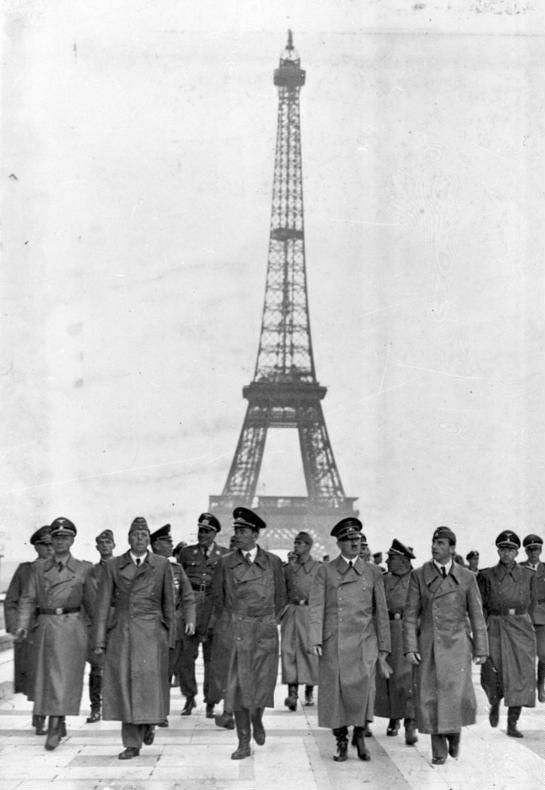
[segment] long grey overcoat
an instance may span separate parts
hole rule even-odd
[[[289,684],[305,684],[316,685],[318,681],[318,658],[310,652],[310,646],[308,642],[309,626],[309,595],[313,580],[321,563],[309,557],[305,563],[288,563],[284,568],[287,589],[288,603],[281,619],[281,651],[282,683]]]
[[[34,667],[33,687],[29,692],[34,700],[34,714],[56,716],[79,715],[88,640],[88,619],[93,612],[94,591],[90,576],[92,566],[89,562],[77,560],[71,554],[60,572],[54,557],[36,560],[21,599],[18,617],[18,627],[29,629],[29,638],[33,645]],[[58,608],[78,608],[75,612],[60,614],[40,614],[41,609],[52,610]]]
[[[476,702],[472,681],[471,656],[488,656],[488,637],[475,574],[454,562],[447,577],[443,579],[432,561],[411,572],[403,622],[404,652],[420,652],[422,661],[417,670],[417,694],[416,711],[417,727],[420,732],[437,734],[458,732],[462,727],[475,722]]]
[[[240,551],[225,554],[217,566],[212,585],[212,621],[216,622],[220,613],[222,627],[231,629],[230,651],[224,696],[225,709],[230,711],[274,706],[274,691],[277,677],[279,653],[277,624],[286,602],[286,592],[282,564],[278,556],[258,548],[256,559],[251,565],[247,564]]]
[[[33,562],[24,562],[18,566],[10,582],[4,598],[4,615],[6,631],[14,636],[17,630],[18,612],[21,598],[33,568]],[[28,638],[14,642],[14,692],[27,694],[30,690],[29,699],[32,699],[33,673],[32,667],[33,659],[31,643]]]
[[[149,552],[138,569],[127,552],[106,562],[98,588],[94,628],[94,645],[105,649],[103,684],[103,719],[138,724],[159,723],[165,719],[169,711],[169,646],[175,635],[175,613],[172,577],[168,559]],[[113,616],[109,611],[113,604]]]
[[[309,645],[323,645],[319,666],[318,726],[333,728],[350,725],[365,726],[367,720],[369,695],[374,693],[374,673],[379,650],[390,653],[390,630],[382,574],[377,567],[358,558],[351,569],[341,556],[330,562],[322,564],[315,576],[310,594],[310,612]]]

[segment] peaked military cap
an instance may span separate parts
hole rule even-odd
[[[521,545],[521,541],[517,534],[512,531],[508,530],[503,530],[498,536],[494,544],[499,548],[514,548],[519,549]]]
[[[528,534],[523,540],[523,547],[528,548],[537,548],[543,546],[543,540],[540,536],[533,534]]]
[[[50,526],[51,532],[51,536],[62,534],[66,534],[74,536],[77,534],[77,530],[73,522],[68,519],[64,517],[58,517],[54,519]]]
[[[113,531],[109,529],[105,529],[102,531],[96,536],[95,541],[97,541],[101,539],[107,539],[113,541],[114,541],[114,538]]]
[[[479,558],[479,552],[476,550],[471,550],[466,556],[466,560],[468,561],[473,558]]]
[[[411,547],[406,546],[398,540],[394,538],[391,546],[387,553],[390,555],[401,555],[406,557],[409,559],[415,559],[414,553]]]
[[[167,538],[171,538],[170,532],[171,528],[171,524],[167,524],[150,534],[150,542],[152,543],[157,540]]]
[[[304,542],[311,546],[313,545],[313,540],[311,536],[308,532],[304,531],[301,531],[295,536],[294,541],[299,541]]]
[[[31,545],[35,545],[50,542],[49,537],[50,539],[51,527],[48,525],[46,525],[41,527],[33,533],[30,539]],[[44,540],[47,538],[49,540]]]
[[[131,524],[129,529],[129,533],[135,530],[147,530],[149,533],[149,527],[145,518],[139,516],[134,519]]]
[[[258,531],[266,527],[266,522],[257,514],[247,508],[240,506],[234,509],[233,514],[234,521],[233,525],[234,527],[241,526],[245,526]]]
[[[450,545],[456,545],[456,536],[454,532],[450,528],[446,526],[440,526],[435,529],[432,538],[432,540],[440,539],[445,538],[449,540]]]
[[[356,537],[361,537],[362,543],[367,544],[367,540],[362,531],[363,526],[360,520],[352,516],[343,519],[336,524],[331,531],[330,535],[340,540],[350,539]]]
[[[221,525],[219,520],[212,513],[205,512],[200,515],[198,519],[198,528],[202,527],[210,529],[214,529],[218,534],[221,530]]]

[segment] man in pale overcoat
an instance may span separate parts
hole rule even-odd
[[[175,637],[175,614],[172,578],[167,559],[148,551],[150,534],[146,519],[137,516],[131,524],[128,537],[130,550],[106,563],[98,588],[95,618],[95,651],[99,654],[105,651],[103,682],[103,720],[121,720],[122,741],[125,748],[119,755],[119,759],[130,759],[139,755],[142,744],[151,745],[154,739],[154,725],[164,721],[169,711],[169,648]],[[112,618],[109,610],[113,603],[114,609]]]
[[[456,536],[450,528],[443,526],[436,528],[432,538],[432,560],[411,572],[403,619],[404,650],[411,663],[417,667],[417,685],[416,720],[418,731],[431,734],[432,762],[437,765],[444,764],[448,755],[458,757],[460,746],[461,728],[474,723],[476,718],[476,700],[472,682],[471,669],[472,653],[476,664],[484,664],[488,654],[488,641],[485,621],[475,574],[454,561]]]
[[[259,515],[244,507],[237,507],[233,512],[236,550],[224,555],[219,563],[213,580],[212,599],[212,621],[216,620],[215,611],[223,612],[229,623],[232,635],[224,701],[226,710],[234,712],[239,747],[230,755],[235,761],[251,756],[250,742],[251,734],[258,745],[265,744],[266,735],[262,718],[265,707],[274,707],[274,692],[278,670],[279,648],[277,626],[286,603],[286,594],[282,563],[279,557],[262,549],[257,543],[259,532],[267,526]]]
[[[336,540],[341,554],[331,562],[322,564],[315,576],[309,598],[310,614],[309,642],[313,653],[319,657],[318,725],[332,729],[337,742],[337,753],[333,759],[338,762],[347,760],[348,726],[354,725],[353,743],[361,760],[370,760],[370,755],[366,747],[364,734],[367,718],[369,694],[372,688],[377,657],[383,672],[389,674],[391,670],[386,660],[390,650],[390,631],[382,573],[378,567],[361,559],[360,552],[362,540],[362,523],[356,517],[348,517],[338,522],[330,533]]]
[[[47,750],[54,750],[66,734],[65,715],[79,715],[88,642],[88,620],[93,615],[94,589],[91,579],[92,563],[75,559],[70,551],[78,529],[68,518],[58,517],[51,523],[52,556],[37,562],[23,593],[18,618],[17,637],[25,637],[31,627],[35,659],[33,684],[34,716],[49,716],[47,736],[45,746]]]
[[[6,631],[14,636],[17,632],[19,607],[23,592],[28,583],[29,578],[39,560],[49,558],[52,553],[52,547],[50,535],[51,528],[48,524],[37,529],[29,539],[37,554],[37,558],[32,562],[21,563],[17,568],[11,580],[5,595],[4,604],[4,614]],[[34,648],[32,637],[30,636],[25,639],[14,640],[14,693],[25,693],[29,700],[33,701],[34,669]],[[45,716],[33,716],[32,723],[37,735],[46,735],[45,722]],[[28,633],[32,634],[33,620],[29,625]]]
[[[309,532],[301,531],[295,536],[293,553],[295,561],[287,563],[284,567],[286,582],[288,601],[281,623],[281,650],[282,682],[288,685],[288,696],[284,702],[290,711],[295,711],[297,706],[299,684],[305,684],[305,705],[314,705],[313,690],[318,681],[318,658],[311,653],[308,641],[309,619],[309,596],[312,583],[321,562],[314,560],[310,554],[313,540]]]

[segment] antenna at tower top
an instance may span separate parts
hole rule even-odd
[[[289,29],[288,32],[288,38],[287,47],[285,47],[289,50],[293,50],[293,35],[291,29]]]
[[[293,34],[291,29],[288,29],[288,35],[287,42],[286,46],[282,52],[280,58],[281,63],[292,63],[299,64],[300,60],[299,55],[293,44]]]

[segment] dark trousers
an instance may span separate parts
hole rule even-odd
[[[125,748],[130,747],[140,749],[142,746],[145,733],[149,725],[145,724],[136,724],[123,722],[121,728],[122,743]]]
[[[101,706],[102,690],[102,683],[103,669],[102,665],[94,662],[90,665],[89,680],[89,694],[91,709],[94,710],[100,710]]]
[[[534,627],[536,638],[537,655],[539,663],[545,664],[545,625],[534,625]]]
[[[180,687],[183,695],[187,697],[195,697],[197,694],[197,684],[195,674],[195,663],[198,657],[199,643],[202,644],[204,667],[203,696],[205,703],[208,698],[211,652],[211,639],[209,638],[202,642],[202,636],[196,635],[191,636],[184,635],[181,648],[181,655],[178,663],[180,679]]]

